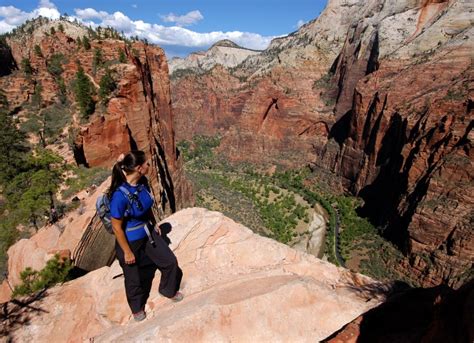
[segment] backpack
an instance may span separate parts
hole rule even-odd
[[[100,219],[106,231],[112,234],[114,233],[111,222],[110,204],[110,200],[107,194],[102,194],[97,198],[96,205],[96,209]],[[122,186],[118,188],[125,196],[129,201],[123,217],[127,217],[131,208],[131,202],[138,197],[134,194],[132,195],[129,190]]]
[[[97,199],[96,203],[96,207],[97,213],[104,227],[109,234],[114,234],[111,221],[110,204],[110,200],[107,194],[101,194]],[[128,200],[127,207],[123,216],[128,218],[132,203],[135,202],[141,203],[140,202],[136,193],[131,193],[128,189],[121,185],[118,189],[123,193]],[[154,240],[153,240],[147,224],[144,227],[151,244],[154,244]],[[138,189],[137,193],[140,191]]]

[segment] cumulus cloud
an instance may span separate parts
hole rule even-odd
[[[95,9],[91,8],[88,8],[84,9],[74,9],[74,10],[76,14],[77,18],[84,20],[93,19],[104,19],[108,17],[108,13],[104,11],[96,11]]]
[[[4,33],[10,31],[17,26],[23,24],[26,20],[34,18],[40,16],[46,17],[52,19],[57,19],[61,16],[56,6],[51,1],[47,0],[41,0],[39,3],[37,8],[30,12],[25,12],[13,6],[0,6],[0,33]]]
[[[174,23],[178,26],[188,26],[196,23],[204,18],[200,12],[199,10],[195,10],[183,15],[179,16],[172,13],[169,14],[161,17],[164,22],[170,23]]]
[[[100,26],[109,26],[121,31],[127,36],[137,36],[148,40],[149,42],[165,46],[174,46],[184,48],[205,49],[221,39],[229,39],[244,47],[254,49],[265,49],[275,36],[265,36],[255,33],[235,31],[227,32],[219,31],[200,33],[190,30],[184,27],[204,18],[199,11],[192,11],[183,16],[167,15],[167,22],[173,22],[176,26],[167,26],[145,22],[141,20],[132,20],[121,12],[110,13],[89,8],[80,9],[76,7],[74,15],[70,15],[67,19],[72,20],[76,19],[87,26],[95,27]],[[25,12],[12,6],[0,6],[0,33],[8,32],[25,21],[41,15],[53,19],[57,19],[61,16],[56,6],[49,0],[41,0],[37,8],[30,12]]]

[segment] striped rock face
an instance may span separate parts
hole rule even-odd
[[[383,299],[383,285],[364,276],[352,273],[267,238],[261,237],[219,213],[197,208],[188,208],[168,217],[162,224],[172,229],[168,235],[184,275],[181,291],[186,295],[183,301],[175,303],[158,295],[159,272],[157,273],[146,309],[148,319],[139,323],[134,323],[126,303],[122,277],[113,278],[122,272],[117,263],[90,273],[85,276],[49,290],[44,297],[31,304],[30,308],[21,310],[9,305],[9,311],[29,318],[29,325],[11,326],[10,335],[14,340],[23,341],[33,338],[40,341],[81,341],[94,337],[94,342],[129,341],[233,341],[321,341],[357,317],[380,303]]]

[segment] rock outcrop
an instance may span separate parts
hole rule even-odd
[[[407,258],[400,270],[425,286],[447,283],[457,287],[468,277],[474,261],[472,223],[473,211],[473,159],[471,154],[473,118],[472,82],[473,78],[472,57],[473,44],[472,7],[467,1],[403,1],[395,3],[382,0],[355,1],[330,1],[320,17],[289,36],[276,39],[263,53],[248,58],[233,70],[220,68],[198,77],[187,75],[172,81],[173,106],[175,110],[177,139],[187,139],[194,134],[219,135],[223,136],[220,151],[231,160],[278,164],[295,167],[311,163],[315,168],[342,178],[342,184],[348,190],[364,199],[363,214],[371,218],[375,225],[385,228],[385,235],[399,246]],[[204,122],[207,126],[190,124],[190,122]]]
[[[321,341],[355,318],[381,302],[383,286],[366,277],[352,273],[276,242],[253,234],[250,230],[218,213],[192,207],[170,216],[161,225],[170,229],[171,245],[184,272],[182,290],[186,297],[181,303],[173,303],[156,292],[159,277],[157,273],[147,308],[148,318],[143,322],[135,324],[130,322],[130,313],[126,303],[121,270],[117,263],[90,273],[85,276],[49,290],[36,298],[7,304],[3,308],[9,319],[2,318],[2,330],[6,337],[15,341],[35,340],[60,342],[85,340],[93,338],[95,342],[126,341],[189,341],[230,340],[235,341],[260,340]]]

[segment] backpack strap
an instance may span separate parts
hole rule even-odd
[[[137,191],[133,193],[130,192],[127,188],[123,186],[119,186],[119,188],[118,188],[126,197],[128,199],[127,208],[124,214],[125,218],[131,214],[129,213],[131,210],[132,202],[137,202],[139,201],[137,193],[142,189],[142,187],[138,187]],[[151,244],[155,244],[151,234],[149,229],[148,226],[148,222],[144,224],[144,229],[148,237]]]

